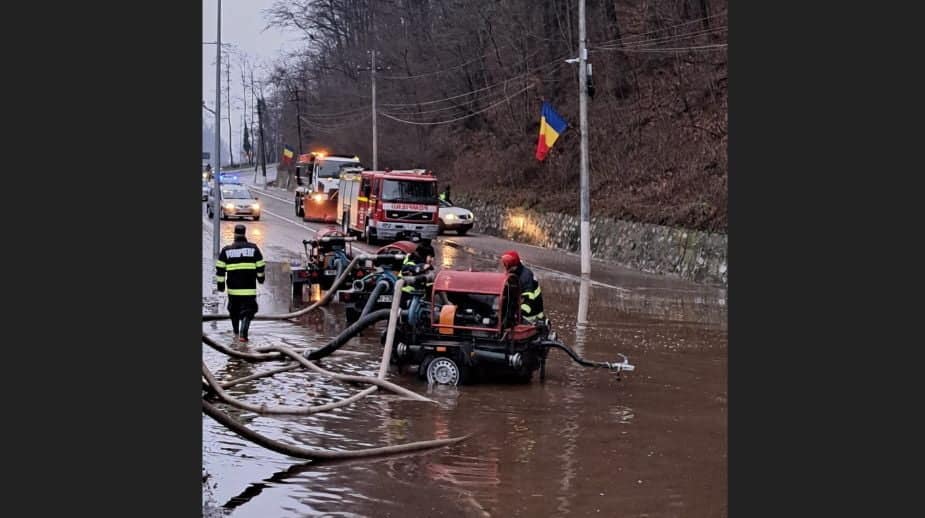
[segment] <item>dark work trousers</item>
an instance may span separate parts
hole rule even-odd
[[[248,335],[249,326],[251,321],[258,310],[258,306],[256,296],[235,296],[229,295],[227,308],[230,316],[234,333],[246,339]]]

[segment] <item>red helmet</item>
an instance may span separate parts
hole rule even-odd
[[[503,253],[501,257],[501,261],[504,267],[508,268],[516,267],[522,264],[519,255],[516,251],[511,250]]]

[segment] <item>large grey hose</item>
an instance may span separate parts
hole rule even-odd
[[[378,281],[364,307],[361,313],[360,318],[361,318],[369,313],[375,305],[378,298],[382,291],[387,290],[392,284],[388,281],[383,279]]]
[[[344,266],[343,262],[339,259],[335,262],[337,263],[336,278],[340,278],[341,274],[342,274],[345,267]]]
[[[329,371],[308,360],[288,347],[276,345],[273,349],[286,355],[295,360],[305,367],[309,369],[339,381],[347,383],[368,383],[402,396],[410,398],[414,400],[434,403],[436,402],[419,394],[383,379],[366,376],[354,375],[345,375]]]
[[[202,342],[219,351],[229,356],[252,362],[285,360],[285,356],[277,352],[259,353],[249,353],[232,349],[220,344],[203,332],[202,337]]]
[[[384,380],[386,373],[388,369],[397,326],[400,309],[400,301],[401,297],[396,295],[401,292],[401,288],[406,285],[416,285],[428,281],[433,281],[436,275],[435,271],[430,271],[419,275],[400,278],[396,283],[393,289],[394,294],[390,312],[390,318],[379,371],[377,377]]]
[[[362,398],[378,390],[377,386],[369,387],[347,398],[327,404],[309,407],[284,405],[252,404],[237,399],[228,394],[214,376],[203,361],[202,366],[202,373],[212,392],[225,402],[239,408],[257,413],[274,414],[308,415],[326,411],[345,406]]]
[[[309,448],[303,448],[275,441],[249,429],[203,399],[202,402],[203,412],[238,435],[270,450],[295,457],[310,459],[340,459],[377,456],[441,447],[459,442],[468,438],[469,435],[454,438],[415,442],[389,446],[356,450],[334,451]]]
[[[390,314],[390,309],[382,309],[371,313],[359,319],[320,349],[312,351],[304,355],[308,360],[315,360],[323,358],[333,353],[348,341],[363,330],[376,322],[389,318]]]

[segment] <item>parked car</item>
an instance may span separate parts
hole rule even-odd
[[[444,200],[440,200],[439,213],[439,233],[442,234],[447,230],[455,230],[458,235],[465,235],[472,227],[474,223],[474,216],[472,212],[466,209],[459,207],[448,201]]]
[[[255,221],[260,220],[261,208],[256,197],[252,195],[246,187],[236,184],[222,184],[220,190],[221,219],[228,219],[234,217],[250,217]],[[209,201],[207,208],[207,214],[209,218],[214,217],[212,200],[213,196],[210,192]]]

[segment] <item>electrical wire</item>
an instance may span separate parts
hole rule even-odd
[[[697,46],[684,47],[666,48],[610,48],[612,47],[595,49],[592,51],[603,50],[607,51],[614,50],[628,52],[637,52],[642,53],[651,52],[655,53],[664,52],[668,53],[673,52],[698,51],[703,50],[711,50],[726,49],[729,44],[716,44]]]
[[[482,113],[500,105],[508,101],[514,97],[526,91],[535,87],[535,85],[531,84],[508,97],[498,102],[488,106],[480,110],[467,115],[444,121],[420,122],[404,120],[393,116],[384,112],[377,112],[381,115],[398,122],[415,125],[435,125],[446,124],[469,118]]]
[[[523,73],[488,86],[484,87],[468,92],[441,99],[414,103],[381,103],[380,105],[386,107],[420,106],[434,104],[475,94],[498,86],[503,85],[520,78],[528,76],[553,65],[562,65],[562,59],[571,54],[567,54],[557,58],[554,60]]]
[[[701,23],[704,21],[723,16],[725,16],[729,13],[725,12],[700,18],[671,26],[656,29],[643,33],[624,36],[620,38],[599,42],[598,45],[606,45],[614,43],[631,43],[634,41],[627,41],[627,39],[640,38],[649,35],[697,23]]]

